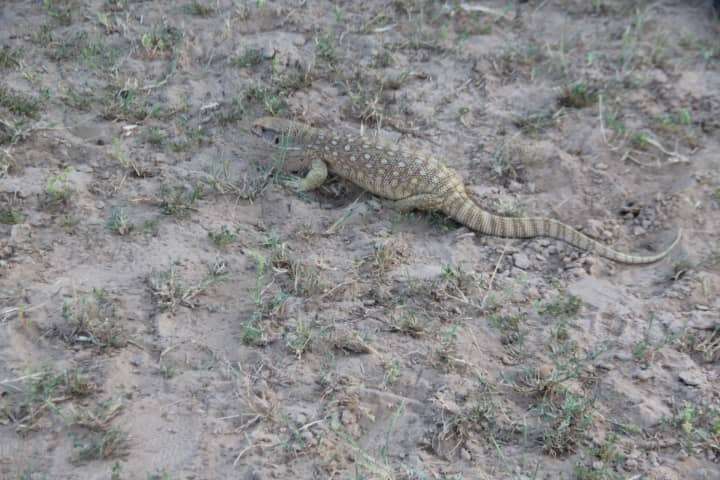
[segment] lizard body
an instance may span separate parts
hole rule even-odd
[[[395,207],[402,211],[414,210],[440,211],[474,231],[495,236],[514,238],[550,237],[564,241],[580,249],[596,253],[608,259],[627,264],[648,264],[666,257],[680,240],[680,231],[670,246],[659,253],[645,256],[619,252],[554,219],[543,217],[506,217],[493,214],[482,209],[468,196],[461,176],[434,157],[414,152],[384,140],[314,128],[301,123],[278,118],[264,117],[253,123],[252,132],[265,141],[282,150],[293,170],[308,166],[310,172],[294,184],[299,191],[308,191],[320,186],[331,172],[356,184],[369,192],[394,201]]]

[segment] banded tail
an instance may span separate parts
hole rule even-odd
[[[507,217],[495,215],[483,210],[465,194],[454,192],[444,203],[442,210],[447,215],[473,230],[484,234],[509,238],[521,238],[548,237],[561,240],[577,248],[594,253],[611,260],[628,264],[647,264],[656,262],[666,257],[681,239],[682,234],[680,230],[673,242],[665,250],[653,255],[637,255],[620,252],[609,247],[587,236],[573,228],[556,220],[544,217]]]

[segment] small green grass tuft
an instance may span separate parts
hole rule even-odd
[[[130,222],[127,214],[123,208],[112,208],[110,216],[106,224],[108,229],[112,232],[118,235],[123,236],[127,235],[134,230],[134,225]]]
[[[158,127],[150,127],[147,131],[145,135],[145,141],[149,144],[156,147],[162,147],[166,141],[167,137],[166,133],[162,129]]]
[[[277,116],[286,111],[288,106],[282,95],[276,90],[261,86],[256,85],[249,88],[246,94],[246,97],[249,101],[259,103],[264,109],[266,113],[272,116]]]
[[[541,408],[549,422],[542,436],[544,451],[551,455],[556,456],[574,452],[588,430],[592,423],[592,414],[594,406],[594,400],[563,390],[558,399],[550,400]]]
[[[232,232],[226,225],[223,225],[219,231],[212,231],[208,232],[208,236],[213,243],[219,248],[223,248],[232,243],[236,241],[237,237],[236,233]]]
[[[178,306],[185,306],[191,308],[197,307],[196,297],[200,295],[213,285],[225,279],[226,275],[223,264],[217,265],[210,265],[209,272],[204,278],[197,283],[189,285],[180,277],[174,265],[171,266],[169,270],[152,273],[148,278],[148,282],[151,288],[153,295],[162,311],[175,311]]]
[[[49,16],[60,26],[70,26],[72,23],[72,5],[69,5],[67,1],[59,0],[43,0],[43,6]]]
[[[674,414],[670,422],[670,426],[676,430],[676,434],[680,437],[683,448],[690,453],[701,451],[717,454],[720,449],[720,410],[716,407],[709,405],[698,404],[689,402],[685,402]]]
[[[40,111],[41,103],[39,99],[17,92],[1,84],[0,85],[0,107],[3,107],[12,113],[17,115],[21,115],[33,119],[37,117]]]
[[[179,218],[187,218],[193,210],[195,210],[194,206],[197,201],[203,197],[203,190],[202,185],[197,185],[190,187],[175,185],[163,185],[161,188],[161,201],[160,206],[163,214],[175,216]]]
[[[186,14],[202,17],[209,17],[215,14],[215,9],[212,7],[201,2],[197,0],[194,0],[190,3],[185,5],[183,9]]]
[[[504,315],[493,313],[488,318],[490,324],[502,334],[501,343],[507,346],[512,345],[521,346],[525,336],[522,332],[521,327],[528,317],[524,314]]]
[[[140,43],[146,56],[152,58],[164,57],[168,56],[173,52],[177,45],[183,37],[183,33],[178,29],[169,25],[161,25],[153,28],[149,31],[144,33],[140,38]]]
[[[93,100],[93,94],[89,91],[80,91],[76,90],[72,87],[68,87],[62,96],[60,97],[64,104],[72,108],[82,111],[89,111]]]
[[[241,331],[240,337],[241,341],[244,345],[260,347],[264,346],[268,343],[267,335],[261,323],[255,320],[249,320],[244,322]]]
[[[11,69],[20,66],[20,62],[22,57],[22,50],[16,49],[11,48],[4,45],[0,50],[0,69]]]
[[[583,303],[581,299],[574,295],[560,295],[552,301],[546,303],[539,308],[539,314],[559,318],[571,318],[579,313]]]
[[[390,325],[392,331],[413,337],[418,338],[424,335],[427,330],[427,320],[422,320],[413,312],[403,312],[403,313],[394,317]]]
[[[326,33],[315,38],[315,48],[318,58],[331,65],[334,65],[338,60],[338,56],[336,42],[332,34],[330,33]]]
[[[4,224],[9,225],[20,224],[24,222],[25,216],[22,212],[10,208],[0,210],[0,224]]]
[[[53,210],[63,207],[67,207],[75,191],[69,182],[68,178],[72,170],[69,166],[63,172],[49,177],[45,188],[44,195],[41,201],[41,205],[46,209]]]
[[[96,386],[88,380],[86,376],[76,369],[58,372],[48,366],[37,369],[32,369],[16,381],[12,381],[13,387],[3,398],[3,407],[0,422],[4,422],[7,419],[15,425],[16,430],[20,433],[31,431],[35,428],[39,419],[48,412],[57,412],[59,403],[72,399],[86,397],[96,390]]]
[[[245,108],[241,98],[235,97],[231,101],[226,107],[217,114],[217,117],[219,124],[224,126],[230,124],[234,124],[242,120],[245,114]]]
[[[303,354],[311,350],[314,336],[311,325],[303,321],[298,321],[293,331],[292,331],[287,334],[286,345],[291,352],[300,360]]]
[[[231,59],[230,63],[234,66],[240,68],[244,68],[253,67],[258,65],[263,62],[264,58],[262,49],[254,48],[246,48],[243,53]]]
[[[102,70],[104,71],[111,70],[122,54],[120,50],[107,44],[106,40],[102,37],[96,36],[92,38],[85,38],[79,48],[79,58],[83,65],[92,70]]]
[[[643,151],[648,150],[651,144],[649,134],[644,132],[636,132],[631,135],[629,140],[630,146],[634,149]]]
[[[110,348],[120,348],[127,345],[128,337],[122,324],[122,320],[119,316],[115,305],[103,289],[94,289],[90,294],[78,295],[64,302],[62,315],[68,327],[62,329],[65,340],[70,343],[96,346],[101,349]]]
[[[538,111],[534,112],[528,112],[515,118],[513,122],[515,126],[519,128],[524,133],[534,138],[544,131],[557,125],[558,117],[561,112],[553,111]]]
[[[598,93],[596,89],[590,87],[584,83],[580,82],[573,85],[565,87],[562,94],[558,99],[558,105],[562,107],[580,109],[588,107],[596,103],[598,97]]]
[[[133,121],[141,121],[147,118],[151,112],[151,105],[149,105],[145,94],[133,88],[120,87],[120,88],[109,90],[102,100],[103,107],[102,116],[108,120]]]
[[[286,273],[289,281],[286,289],[296,294],[302,296],[308,297],[323,291],[325,286],[316,267],[308,264],[292,255],[286,243],[282,243],[274,248],[269,262],[276,271]]]
[[[74,444],[75,450],[71,458],[71,462],[75,464],[80,464],[95,460],[106,460],[125,456],[129,447],[128,434],[120,429],[113,427],[106,431],[96,432],[90,432],[84,439],[76,438]]]

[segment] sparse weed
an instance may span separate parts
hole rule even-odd
[[[386,85],[382,81],[375,77],[370,77],[363,75],[358,70],[354,75],[345,81],[345,92],[348,96],[349,100],[345,109],[348,116],[355,119],[372,124],[380,124],[387,115],[386,108],[385,91]]]
[[[163,214],[175,216],[179,218],[187,218],[195,208],[194,206],[197,201],[203,197],[203,189],[201,185],[196,185],[191,188],[184,186],[162,185],[160,194],[161,198],[160,208]]]
[[[68,87],[61,99],[67,106],[82,111],[88,111],[92,105],[93,96],[92,92],[86,91],[77,91],[72,87]]]
[[[57,372],[48,366],[39,369],[31,370],[17,380],[12,382],[14,387],[4,400],[3,414],[15,425],[18,432],[27,432],[36,428],[37,420],[48,412],[55,412],[60,403],[70,399],[86,397],[97,388],[83,373],[76,369]]]
[[[402,260],[407,254],[407,245],[403,242],[396,239],[392,239],[381,243],[375,243],[373,253],[364,260],[364,263],[369,264],[375,274],[379,277],[384,277],[394,267],[400,264]]]
[[[79,426],[97,432],[106,431],[110,429],[110,425],[113,419],[123,411],[123,403],[119,401],[105,401],[98,404],[93,408],[82,408],[74,413],[72,420],[73,425]]]
[[[128,336],[118,315],[115,304],[110,300],[106,292],[101,289],[94,289],[90,294],[78,295],[71,299],[64,302],[62,315],[68,327],[62,327],[63,336],[68,343],[91,345],[103,349],[124,347],[128,341]]]
[[[139,166],[136,161],[128,156],[124,149],[120,139],[114,138],[112,144],[111,155],[118,161],[123,168],[131,172],[135,177],[140,178],[147,176],[147,172]]]
[[[502,335],[501,340],[502,344],[507,346],[514,345],[522,345],[525,335],[522,333],[521,328],[527,317],[525,314],[506,315],[502,315],[494,313],[489,316],[488,319],[491,325],[500,331]]]
[[[237,237],[236,233],[232,232],[226,225],[223,225],[219,231],[211,231],[207,233],[211,241],[219,248],[223,248],[232,243],[236,241]]]
[[[156,473],[148,474],[147,476],[147,480],[172,480],[172,477],[173,478],[169,472],[165,471],[165,469],[162,469],[162,470]]]
[[[278,116],[287,109],[287,104],[283,97],[277,92],[266,87],[258,86],[251,86],[246,93],[246,97],[249,101],[261,103],[266,113],[272,116]]]
[[[58,24],[62,26],[68,26],[72,24],[72,10],[71,5],[68,5],[67,2],[52,0],[43,0],[43,6],[49,16]],[[65,5],[60,5],[61,3],[65,3]]]
[[[394,62],[392,52],[384,48],[375,53],[373,57],[373,61],[372,66],[375,68],[386,68],[392,66]]]
[[[11,208],[0,210],[0,224],[4,224],[9,225],[20,224],[24,222],[25,216],[21,211],[15,210]]]
[[[716,456],[720,455],[720,410],[712,406],[685,402],[674,414],[669,424],[676,429],[681,439],[681,443],[683,447],[687,452],[692,454],[700,451],[704,451]]]
[[[500,179],[514,180],[519,177],[517,162],[518,160],[511,146],[511,141],[505,141],[496,148],[492,156],[490,166],[492,174]]]
[[[426,322],[419,319],[417,315],[413,312],[403,313],[394,317],[391,323],[391,327],[393,331],[414,337],[419,337],[425,334],[427,327]]]
[[[392,385],[400,378],[401,372],[401,367],[400,360],[396,358],[390,362],[384,364],[384,369],[385,371],[383,380],[383,384],[388,385]]]
[[[235,97],[225,109],[218,113],[217,117],[219,124],[223,126],[239,122],[245,116],[245,108],[241,98]]]
[[[54,36],[52,32],[52,26],[48,24],[42,24],[37,30],[32,32],[30,36],[30,41],[34,44],[43,46],[47,46],[51,44],[54,40]]]
[[[613,110],[609,110],[604,113],[604,119],[606,124],[610,129],[614,130],[617,134],[622,136],[627,132],[627,128],[625,124],[622,120],[622,115],[617,111]]]
[[[34,119],[39,115],[41,103],[39,99],[17,92],[1,84],[0,85],[0,106],[6,109],[12,113]]]
[[[549,422],[543,433],[543,448],[549,454],[555,456],[574,452],[578,443],[584,436],[592,423],[593,401],[582,396],[563,390],[559,398],[554,401],[548,401],[539,408]]]
[[[563,294],[548,302],[541,306],[538,311],[539,314],[554,317],[560,319],[573,317],[577,315],[582,307],[583,303],[581,299],[575,295]]]
[[[141,36],[140,43],[146,55],[150,58],[155,58],[169,56],[172,52],[183,36],[181,31],[169,25],[162,25],[155,27]]]
[[[270,259],[270,263],[277,273],[286,273],[291,283],[290,290],[297,295],[308,296],[321,292],[324,288],[319,272],[315,267],[300,261],[290,255],[290,250],[286,244],[282,243],[273,249]]]
[[[442,368],[448,371],[452,371],[459,367],[465,366],[464,364],[458,356],[457,351],[457,342],[459,325],[455,324],[447,328],[441,333],[438,347],[436,347],[434,352],[435,357]]]
[[[160,376],[166,380],[169,380],[176,376],[177,372],[177,369],[171,365],[169,365],[162,363],[159,368],[159,372]]]
[[[109,46],[102,37],[96,37],[94,38],[85,38],[79,49],[79,57],[82,63],[87,67],[93,70],[101,70],[105,71],[112,70],[121,55],[120,50],[114,47]]]
[[[127,214],[123,208],[112,208],[110,217],[107,222],[107,228],[114,233],[121,236],[127,235],[133,231],[135,226],[131,223]]]
[[[197,0],[193,0],[192,2],[184,6],[184,10],[186,14],[202,17],[209,17],[215,14],[215,9],[212,7],[201,2]]]
[[[41,203],[46,209],[56,209],[62,206],[68,206],[71,198],[74,193],[74,190],[70,184],[68,178],[72,170],[69,166],[64,171],[56,175],[50,176],[47,181],[43,197]]]
[[[240,56],[234,57],[231,61],[231,65],[241,68],[247,68],[256,66],[263,62],[264,58],[263,51],[257,48],[246,48]]]
[[[150,219],[143,222],[141,230],[143,234],[153,236],[157,236],[159,232],[159,223],[160,223],[158,219]]]
[[[165,143],[167,136],[165,132],[161,129],[157,127],[150,127],[146,133],[145,140],[147,143],[156,147],[161,147]]]
[[[589,107],[597,102],[598,94],[597,90],[589,86],[586,83],[580,82],[573,85],[565,87],[562,94],[558,99],[558,104],[560,107],[573,108],[579,109]]]
[[[260,347],[264,346],[268,343],[267,335],[259,321],[255,320],[249,320],[244,322],[241,331],[241,341],[244,345]]]
[[[218,274],[218,269],[211,266],[209,273],[200,282],[191,285],[187,285],[177,272],[175,265],[172,265],[169,270],[154,273],[149,276],[148,280],[153,296],[162,310],[174,311],[179,306],[185,306],[190,308],[194,308],[198,306],[196,297],[200,295],[213,285],[225,279],[225,274],[223,270]]]
[[[60,225],[66,233],[71,234],[75,233],[75,229],[80,223],[80,219],[73,214],[65,214],[60,217],[59,223]]]
[[[603,442],[592,449],[592,454],[607,466],[614,466],[622,463],[624,459],[624,455],[621,447],[619,444],[620,437],[615,433],[610,433]]]
[[[113,427],[106,431],[96,432],[90,432],[84,439],[76,438],[74,444],[75,450],[71,459],[72,463],[79,464],[95,460],[106,460],[125,456],[129,447],[128,434],[120,429]]]
[[[642,132],[636,132],[631,135],[629,139],[630,146],[635,149],[643,151],[647,150],[651,146],[649,139],[650,137],[648,133]]]
[[[537,136],[547,129],[554,127],[557,123],[559,117],[562,113],[562,109],[558,111],[544,111],[528,112],[522,115],[517,116],[513,122],[524,134],[532,136]]]
[[[620,480],[624,478],[622,475],[615,471],[610,467],[605,465],[600,462],[593,462],[593,465],[584,465],[580,463],[577,463],[574,468],[574,480]]]
[[[150,115],[150,108],[144,95],[136,89],[130,88],[122,87],[116,90],[114,89],[108,92],[103,103],[102,112],[104,118],[108,120],[142,121]]]
[[[291,352],[296,355],[298,359],[301,359],[302,355],[311,349],[313,341],[313,333],[310,325],[303,321],[298,321],[293,331],[288,333],[286,343]]]
[[[103,117],[108,120],[141,121],[147,118],[150,114],[151,109],[144,94],[136,89],[127,87],[122,87],[115,89],[111,89],[103,101]]]
[[[333,65],[338,61],[338,57],[335,40],[331,33],[326,33],[315,37],[315,46],[317,57],[331,65]]]
[[[7,46],[3,46],[0,50],[0,69],[9,69],[19,67],[22,56],[22,51],[18,49],[14,49]]]

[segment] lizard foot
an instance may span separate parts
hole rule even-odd
[[[300,177],[292,177],[282,182],[284,186],[292,190],[297,193],[303,192],[307,190],[304,183],[304,178]]]

